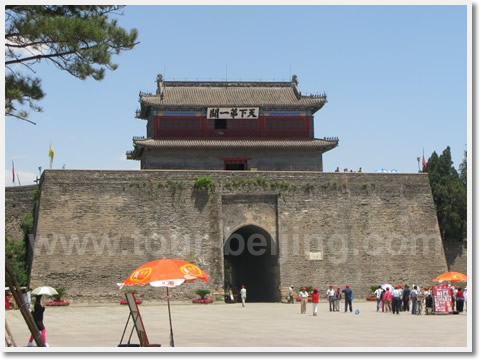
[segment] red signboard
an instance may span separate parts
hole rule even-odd
[[[438,285],[433,287],[434,309],[435,313],[449,313],[453,312],[452,294],[452,290],[449,285]]]

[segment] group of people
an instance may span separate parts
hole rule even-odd
[[[348,283],[342,291],[340,285],[334,290],[333,285],[329,285],[326,295],[328,297],[329,307],[330,312],[340,311],[340,302],[343,296],[345,304],[345,313],[349,309],[352,313],[352,307],[353,293]],[[301,309],[301,314],[306,314],[307,309],[307,303],[310,297],[312,304],[313,316],[317,316],[318,312],[318,306],[320,298],[320,293],[318,288],[314,288],[312,292],[308,292],[306,287],[302,287],[298,294],[299,299],[300,297]],[[295,294],[293,284],[289,288],[289,297],[288,302],[293,305],[294,302],[294,296]]]
[[[411,290],[409,285],[396,285],[391,290],[389,286],[384,288],[380,286],[375,290],[375,294],[377,301],[377,312],[381,311],[386,313],[391,312],[398,315],[400,311],[409,312],[411,303],[411,314],[421,314],[423,308],[426,314],[433,312],[434,304],[432,289],[424,286],[423,291],[415,284]],[[460,287],[456,288],[452,286],[451,288],[453,311],[463,312],[464,302],[466,306],[467,296],[465,287],[465,293]]]
[[[352,169],[348,170],[348,168],[344,168],[343,171],[343,172],[347,173],[348,172],[353,173],[356,172]],[[340,172],[340,168],[338,166],[335,170],[335,172]],[[361,166],[357,172],[360,173],[362,172],[362,169]]]

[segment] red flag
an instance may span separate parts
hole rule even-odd
[[[12,160],[12,172],[13,176],[12,178],[12,182],[15,183],[15,172],[14,167],[14,163]]]
[[[422,162],[423,170],[424,172],[427,168],[427,163],[426,163],[424,155],[422,155]]]

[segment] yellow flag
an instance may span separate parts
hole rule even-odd
[[[49,155],[50,161],[50,170],[52,167],[52,165],[54,157],[54,153],[53,149],[51,145],[51,144],[50,142],[48,157]]]

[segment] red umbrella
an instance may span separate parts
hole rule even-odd
[[[195,265],[184,260],[176,259],[158,259],[145,264],[133,271],[126,280],[118,284],[120,289],[126,286],[140,285],[141,286],[148,284],[155,287],[166,287],[167,291],[167,300],[169,315],[171,342],[171,346],[174,346],[169,297],[168,288],[175,287],[180,285],[185,282],[191,282],[199,279],[205,282],[208,282],[209,275]]]

